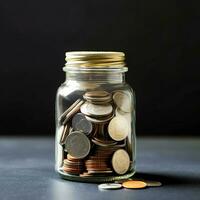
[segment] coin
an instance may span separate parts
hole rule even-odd
[[[97,119],[92,117],[86,116],[85,116],[87,120],[97,124],[100,124],[105,123],[111,120],[114,116],[114,114],[110,114],[112,115],[109,115],[103,118],[102,117]]]
[[[80,109],[83,114],[91,116],[105,116],[109,115],[113,112],[113,108],[111,104],[100,105],[96,105],[88,102],[85,102],[81,107]]]
[[[109,93],[105,91],[99,91],[101,90],[97,91],[90,91],[85,93],[84,96],[84,97],[88,97],[86,98],[91,97],[105,97],[111,94],[109,94]]]
[[[89,91],[91,92],[86,92],[83,96],[83,98],[89,102],[96,104],[103,104],[108,103],[112,101],[112,95],[109,93],[105,91]]]
[[[77,162],[81,160],[72,156],[68,153],[67,156],[67,160],[75,162]]]
[[[112,146],[116,144],[116,142],[111,140],[108,141],[104,140],[106,141],[99,140],[95,138],[91,140],[94,144],[101,146],[106,146],[104,147],[111,146]]]
[[[128,153],[123,149],[119,149],[116,151],[115,152],[112,157],[112,164],[114,171],[118,174],[124,174],[128,171],[130,164],[130,159]]]
[[[118,91],[113,94],[113,99],[115,103],[117,106],[118,107],[123,111],[126,112],[131,112],[132,108],[131,101],[131,97],[129,93],[128,92]]]
[[[148,185],[146,183],[142,181],[130,180],[128,181],[126,181],[122,183],[122,185],[124,188],[133,189],[137,189],[144,188]]]
[[[126,119],[122,117],[117,116],[119,117],[114,117],[110,122],[108,128],[108,132],[111,138],[116,141],[120,141],[125,139],[128,135],[130,131],[130,126]]]
[[[132,118],[131,114],[133,113],[124,112],[117,107],[115,111],[115,115],[118,116],[124,117],[127,121],[127,122],[131,123],[132,119]]]
[[[92,123],[85,118],[84,114],[80,113],[77,113],[72,119],[72,126],[74,130],[81,131],[85,133],[87,135],[88,135],[92,132],[93,128]]]
[[[88,174],[104,174],[113,173],[113,171],[112,170],[98,171],[94,170],[96,171],[90,170],[92,171],[88,171]]]
[[[108,190],[111,189],[109,190],[118,189],[122,188],[122,185],[118,183],[106,183],[98,185],[99,190],[100,189]]]
[[[147,185],[147,186],[152,187],[158,187],[162,185],[162,183],[158,181],[153,181],[145,180],[145,181]]]
[[[82,99],[79,99],[75,101],[67,110],[63,113],[62,114],[59,118],[59,121],[62,123],[65,119],[66,115],[78,104],[81,100]]]
[[[67,136],[70,132],[70,128],[69,124],[64,125],[66,126],[62,125],[61,127],[62,131],[62,134],[60,140],[60,144],[63,145],[65,144],[65,141]]]
[[[78,112],[81,106],[81,105],[85,102],[81,100],[81,101],[76,104],[67,114],[64,121],[63,122],[64,125],[72,118],[74,114]]]
[[[69,135],[67,136],[65,144],[65,151],[66,151],[72,156],[76,158],[83,158],[87,156],[89,154],[91,145],[90,146],[90,141],[85,134],[79,131],[74,131]]]

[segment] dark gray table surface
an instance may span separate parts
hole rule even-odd
[[[0,200],[9,200],[13,199],[22,200],[38,200],[42,199],[47,200],[84,200],[89,199],[93,200],[104,199],[116,200],[121,199],[130,199],[135,200],[142,199],[167,200],[176,199],[181,200],[188,199],[186,200],[200,199],[200,139],[194,138],[143,138],[138,138],[137,155],[137,172],[136,177],[153,180],[159,180],[163,183],[162,187],[142,189],[143,190],[134,190],[124,189],[112,191],[102,191],[98,190],[97,184],[92,184],[73,182],[62,180],[54,171],[54,138],[37,138],[9,137],[11,138],[1,137],[0,140]]]

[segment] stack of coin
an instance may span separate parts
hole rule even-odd
[[[84,165],[82,160],[80,159],[79,159],[72,157],[69,153],[67,156],[67,159],[64,159],[63,164],[63,171],[69,174],[76,174],[74,175],[78,174],[77,175],[81,174],[84,170]]]
[[[111,156],[113,153],[113,149],[112,149],[108,147],[104,147],[96,146],[94,150],[85,162],[85,166],[88,174],[94,175],[101,174],[108,174],[113,173],[112,167],[110,161]]]
[[[86,92],[83,96],[83,97],[85,100],[94,104],[103,104],[108,103],[112,101],[112,97],[111,94],[105,91],[93,91],[89,92]]]

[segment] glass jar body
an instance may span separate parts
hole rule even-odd
[[[131,87],[125,82],[124,73],[117,72],[86,72],[66,72],[66,81],[58,88],[56,99],[56,128],[55,151],[55,169],[63,179],[87,182],[108,182],[128,178],[132,176],[135,172],[136,146],[135,121],[135,95]]]

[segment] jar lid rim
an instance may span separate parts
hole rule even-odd
[[[65,65],[66,69],[68,67],[76,66],[74,67],[82,67],[86,68],[90,67],[97,68],[121,68],[125,66],[125,61],[124,63],[125,58],[125,54],[123,52],[105,51],[71,51],[65,53],[65,59],[66,63]]]

